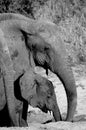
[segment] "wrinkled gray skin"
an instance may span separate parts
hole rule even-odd
[[[41,77],[41,76],[37,74],[32,71],[28,72],[30,73],[27,73],[21,77],[21,75],[19,79],[15,81],[15,94],[16,98],[20,99],[20,101],[16,99],[15,101],[16,107],[16,112],[18,117],[19,123],[20,121],[20,126],[27,126],[27,111],[28,107],[24,110],[24,114],[26,117],[23,118],[22,116],[23,108],[23,103],[25,103],[25,101],[27,101],[26,103],[29,103],[26,105],[30,104],[31,106],[40,108],[43,112],[47,113],[48,111],[53,112],[53,114],[55,121],[59,121],[61,120],[61,116],[57,103],[55,94],[54,90],[54,86],[53,86],[52,82],[43,77]],[[0,80],[0,111],[5,108],[6,102],[6,98],[4,89],[3,76],[0,74],[1,75]],[[19,89],[19,83],[20,85],[20,92]],[[19,116],[18,114],[19,111]],[[16,87],[17,85],[17,89]],[[1,123],[0,125],[1,127]],[[19,96],[16,96],[17,95]]]
[[[53,113],[53,114],[55,121],[59,121],[62,120],[61,116],[57,103],[55,94],[54,90],[54,86],[53,86],[52,82],[45,78],[40,76],[40,75],[33,72],[33,71],[29,71],[31,72],[25,74],[25,75],[21,77],[20,82],[21,89],[22,95],[22,97],[28,101],[28,104],[32,105],[31,106],[40,108],[43,112],[47,113],[48,111],[52,111]]]
[[[18,95],[20,98],[20,100],[17,100],[15,97],[15,106],[17,118],[17,122],[18,121],[20,126],[27,126],[27,123],[25,119],[27,118],[23,119],[22,116],[24,101],[26,104],[26,100],[22,97],[21,96],[21,92],[19,91],[19,87],[18,82],[15,87],[18,87],[14,89],[16,89],[16,91],[14,92],[18,93]],[[7,101],[6,100],[6,96],[4,86],[3,76],[0,71],[0,111],[2,111],[5,107],[5,111],[9,112],[8,111],[8,110],[6,106]],[[7,122],[6,127],[7,126],[10,126],[13,125],[11,121],[8,117],[6,113],[5,118],[5,120],[9,120],[8,123],[9,121],[9,125],[8,124]],[[1,124],[1,121],[0,122],[0,126],[4,126],[5,123],[2,122]],[[1,119],[2,121],[1,116],[0,114],[0,116],[0,121]]]
[[[67,60],[67,56],[65,48],[63,43],[62,42],[61,38],[59,38],[52,43],[45,38],[41,35],[40,35],[42,30],[40,30],[40,25],[43,25],[47,30],[47,26],[51,27],[48,29],[55,29],[58,27],[54,24],[53,24],[41,21],[38,22],[25,17],[20,15],[11,15],[12,17],[11,16],[10,18],[10,14],[6,14],[6,18],[5,15],[1,14],[1,19],[0,26],[2,33],[0,40],[1,40],[0,45],[2,49],[1,48],[1,52],[3,51],[3,53],[1,53],[2,61],[1,62],[1,68],[3,71],[4,75],[5,87],[7,103],[9,111],[10,116],[14,126],[19,126],[19,123],[17,122],[17,118],[16,116],[14,98],[15,100],[14,93],[14,88],[13,90],[14,85],[13,84],[14,80],[18,78],[21,73],[28,71],[29,68],[33,66],[33,62],[35,62],[35,65],[40,66],[41,66],[46,69],[47,74],[49,69],[59,77],[64,86],[67,96],[68,105],[66,121],[71,121],[73,120],[73,116],[75,111],[77,102],[77,98],[76,87],[74,77],[71,69]],[[6,45],[4,49],[4,44]],[[29,63],[27,62],[31,61],[31,63]],[[29,61],[28,60],[29,57]]]

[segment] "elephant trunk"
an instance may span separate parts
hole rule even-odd
[[[59,109],[57,105],[54,105],[53,108],[52,113],[53,111],[53,116],[56,122],[57,121],[61,121],[62,119]]]
[[[53,61],[53,63],[51,69],[59,78],[63,84],[66,92],[68,104],[68,107],[66,120],[68,121],[72,121],[74,113],[76,108],[77,102],[77,95],[75,82],[71,67],[69,67],[71,66],[67,64],[69,64],[67,61],[67,57],[63,56],[60,56],[55,54],[54,58],[55,58]]]

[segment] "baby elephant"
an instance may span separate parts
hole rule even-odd
[[[52,82],[45,78],[41,76],[40,75],[33,72],[29,72],[31,73],[26,73],[25,75],[21,77],[20,81],[20,85],[22,97],[28,101],[28,104],[32,105],[31,106],[40,108],[43,112],[47,113],[48,111],[52,111],[55,121],[59,121],[62,120],[59,109],[57,104],[56,97],[54,90],[54,86],[53,86]]]
[[[27,126],[27,116],[28,104],[32,105],[31,106],[40,108],[43,112],[47,113],[47,112],[52,110],[55,121],[63,120],[61,118],[60,112],[58,107],[54,90],[54,86],[53,86],[52,82],[47,79],[43,77],[38,74],[37,74],[32,71],[28,71],[30,72],[26,72],[23,76],[22,74],[14,83],[15,98],[16,108],[16,112],[18,117],[18,121],[20,124],[20,126]],[[6,105],[6,98],[4,88],[3,78],[1,75],[0,80],[0,120],[1,120],[2,110],[3,110],[7,113],[6,114],[5,120],[4,120],[1,125],[1,121],[0,122],[0,126],[2,126],[4,125],[4,121],[7,119],[7,120],[11,127],[11,120],[9,119],[8,109]],[[8,127],[8,124],[7,125]]]

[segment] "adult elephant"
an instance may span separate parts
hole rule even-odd
[[[72,121],[74,113],[76,106],[77,100],[77,96],[75,82],[73,74],[71,69],[67,60],[67,54],[64,45],[59,37],[55,38],[57,26],[54,24],[53,24],[46,22],[38,22],[34,20],[32,20],[28,18],[19,17],[17,20],[15,18],[2,20],[0,23],[0,27],[3,33],[3,37],[5,40],[7,46],[10,53],[10,57],[8,54],[9,57],[7,58],[10,59],[10,65],[8,65],[8,61],[6,64],[4,59],[4,65],[6,69],[6,73],[7,77],[6,82],[8,79],[9,83],[8,81],[9,84],[6,85],[6,93],[8,93],[8,87],[11,92],[10,94],[7,99],[8,100],[9,112],[12,119],[15,125],[17,126],[15,114],[11,114],[14,113],[15,113],[15,109],[14,104],[12,105],[10,105],[10,101],[11,103],[13,99],[14,100],[13,83],[12,85],[13,82],[10,83],[11,80],[12,82],[14,77],[15,79],[19,76],[22,71],[27,71],[29,66],[27,59],[25,62],[24,58],[20,58],[23,57],[28,57],[28,54],[30,59],[32,67],[33,66],[33,62],[35,62],[35,65],[41,66],[47,70],[47,74],[49,69],[59,77],[63,84],[67,95],[68,105],[68,107],[67,116],[65,120],[68,121]],[[50,40],[45,37],[44,39],[42,32],[45,31],[49,31],[49,29],[51,33],[48,35],[47,36],[53,37],[52,41],[48,41]],[[18,56],[18,52],[17,49],[22,50],[23,47],[25,49],[23,54],[21,52],[21,57],[17,60],[22,62],[17,63],[16,57]],[[40,29],[40,26],[44,27]],[[13,77],[10,76],[11,74],[12,73]],[[2,41],[1,40],[3,46],[3,39]],[[12,97],[11,100],[9,97]],[[8,77],[8,73],[9,71],[9,75]],[[13,74],[13,71],[14,72],[16,73]],[[52,28],[53,30],[53,31],[51,30]],[[23,65],[22,63],[23,61]]]

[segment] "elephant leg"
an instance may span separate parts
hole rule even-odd
[[[21,117],[21,114],[20,117],[19,121],[20,127],[27,127],[28,125],[26,121]]]
[[[17,114],[17,117],[19,124],[20,127],[27,127],[28,125],[26,120],[27,118],[26,119],[27,116],[24,117],[23,114],[23,112],[26,116],[27,114],[26,108],[24,111],[25,104],[23,102],[19,101],[17,101],[17,106],[16,110]],[[23,103],[19,105],[19,102]]]
[[[19,85],[20,78],[24,75],[22,74],[21,74],[14,83],[14,92],[16,99],[17,113],[18,118],[19,126],[24,127],[24,126],[28,126],[27,121],[27,115],[28,105],[28,101],[27,101],[22,97],[21,92],[20,83]]]
[[[8,111],[7,102],[2,110],[0,110],[0,127],[10,127],[11,126],[11,122]],[[4,115],[5,115],[5,116],[4,117]]]
[[[28,126],[27,121],[27,113],[28,107],[28,103],[29,102],[25,101],[23,103],[23,108],[20,110],[19,115],[19,123],[21,127],[25,127],[23,126],[27,127]]]
[[[14,74],[8,72],[7,74],[7,71],[5,77],[4,75],[5,87],[6,98],[7,102],[8,110],[13,126],[19,126],[19,122],[18,124],[15,108],[15,103],[14,90],[13,79],[12,75]]]
[[[22,118],[26,121],[27,120],[27,116],[28,106],[28,101],[24,100],[23,105]]]
[[[9,115],[12,121],[13,126],[19,126],[19,123],[17,121],[15,107],[15,103],[14,88],[14,83],[13,85],[14,81],[14,74],[13,65],[10,55],[9,49],[6,41],[4,37],[4,34],[2,30],[0,30],[0,59],[1,67],[3,74],[4,79],[3,77],[5,91],[7,104]]]
[[[15,107],[15,103],[14,88],[14,72],[12,67],[12,63],[9,62],[12,62],[8,59],[9,57],[5,55],[7,57],[3,57],[4,61],[3,65],[4,67],[3,73],[4,77],[4,81],[5,91],[7,103],[8,109],[9,114],[12,121],[13,126],[19,126],[19,122],[18,124],[16,114]]]

